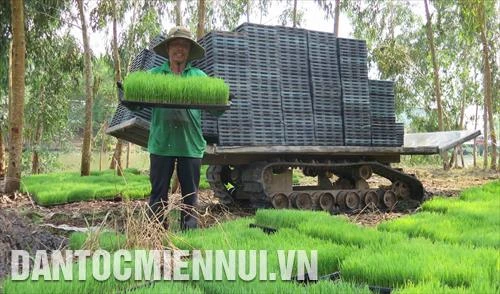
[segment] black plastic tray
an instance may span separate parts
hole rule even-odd
[[[118,82],[117,84],[118,88],[118,97],[121,104],[127,107],[149,107],[172,108],[193,109],[216,110],[226,110],[230,109],[231,101],[229,101],[227,105],[211,104],[172,104],[147,102],[143,102],[129,101],[124,100],[124,95],[122,83]],[[231,94],[230,97],[231,100]]]

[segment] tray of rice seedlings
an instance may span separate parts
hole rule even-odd
[[[112,269],[104,270],[101,263],[101,270],[95,271],[92,258],[88,258],[84,265],[80,266],[80,264],[66,261],[56,268],[34,271],[26,280],[14,280],[7,278],[2,286],[3,293],[49,293],[53,294],[76,293],[202,293],[204,292],[190,284],[180,281],[160,281],[152,283],[144,277],[145,270],[136,276],[136,269],[140,270],[143,268],[135,265],[134,251],[131,251],[132,257],[131,261],[125,261],[118,256],[111,254],[109,260]],[[120,273],[124,274],[125,269],[130,269],[130,278],[120,279],[114,275],[114,264],[119,264],[121,270]],[[80,276],[86,277],[80,281]],[[115,262],[115,258],[121,259]]]
[[[477,282],[485,284],[491,291],[498,282],[500,255],[497,250],[490,248],[476,248],[468,246],[447,244],[440,242],[433,242],[429,240],[419,238],[403,242],[387,245],[382,248],[378,246],[370,246],[360,250],[355,254],[348,255],[342,264],[341,269],[342,277],[349,281],[355,281],[387,287],[403,287],[409,283],[422,283],[436,281],[453,288],[468,287]],[[496,293],[490,291],[481,293]]]
[[[123,83],[117,82],[118,88],[119,99],[124,106],[129,106],[176,108],[191,108],[213,110],[227,110],[230,106],[230,98],[229,87],[221,78],[195,76],[183,77],[172,75],[168,75],[154,74],[146,72],[133,72],[126,77]]]
[[[480,293],[494,293],[499,291],[495,291],[490,284],[484,281],[473,281],[471,285],[467,286],[452,287],[434,280],[429,282],[415,283],[410,282],[400,289],[398,289],[393,293],[398,294],[413,294],[430,293],[453,294]]]

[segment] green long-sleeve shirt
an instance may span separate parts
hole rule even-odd
[[[201,125],[201,111],[198,109],[181,109],[159,108],[153,108],[152,112],[150,130],[148,144],[148,151],[153,154],[167,156],[183,157],[202,158],[207,143],[203,137]],[[189,62],[180,76],[207,76],[202,70],[191,66]],[[172,74],[168,61],[161,66],[153,68],[149,72],[157,74]]]

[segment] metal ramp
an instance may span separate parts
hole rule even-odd
[[[481,130],[464,130],[462,131],[430,132],[426,133],[413,133],[405,134],[404,141],[403,150],[401,154],[405,155],[418,154],[439,154],[444,152],[476,137],[481,134]]]

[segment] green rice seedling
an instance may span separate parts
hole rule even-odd
[[[97,172],[92,172],[92,176],[81,177],[79,173],[55,173],[29,176],[23,177],[21,186],[23,191],[30,193],[38,204],[47,206],[72,202],[99,199],[112,199],[120,195],[130,199],[140,199],[149,195],[150,189],[150,185],[148,177],[140,174],[133,170],[125,170],[124,176],[116,176],[113,171]]]
[[[252,243],[261,241],[269,237],[259,229],[250,229],[248,225],[254,221],[250,218],[242,218],[233,221],[227,222],[211,227],[207,229],[191,230],[182,233],[177,236],[173,236],[173,243],[178,247],[184,249],[245,249],[244,247],[250,242]]]
[[[496,191],[498,183],[491,183],[486,185],[470,189],[463,192],[459,198],[435,198],[427,202],[423,206],[423,212],[390,221],[379,225],[378,228],[381,231],[402,232],[411,237],[424,237],[432,240],[441,241],[458,244],[467,244],[477,246],[482,246],[500,248],[500,235],[498,231],[500,227],[500,202],[497,195],[493,195]]]
[[[395,287],[402,287],[410,282],[415,283],[424,283],[432,281],[437,281],[450,287],[469,287],[478,281],[492,286],[498,283],[500,253],[494,249],[486,248],[473,248],[464,246],[433,242],[420,238],[414,238],[409,241],[385,246],[384,248],[369,246],[352,255],[347,256],[341,266],[341,271],[344,278],[351,281],[362,282],[380,286]]]
[[[493,287],[491,284],[479,281],[475,281],[468,287],[461,286],[459,287],[450,287],[447,285],[434,280],[434,281],[427,282],[415,284],[410,282],[402,288],[394,290],[394,293],[399,294],[410,294],[431,293],[454,294],[465,294],[488,293],[498,293],[499,289],[498,285]]]
[[[422,212],[414,215],[393,220],[378,225],[379,231],[398,232],[406,233],[410,237],[424,237],[432,240],[450,242],[448,243],[463,244],[500,248],[500,235],[498,232],[500,225],[500,216],[496,213],[491,213],[482,214],[475,212],[475,216],[471,217],[472,212],[466,212],[455,209],[454,212],[449,212],[445,214],[429,212]],[[474,208],[469,208],[465,206],[462,210],[471,210]]]
[[[314,218],[318,218],[325,219],[331,217],[328,213],[321,211],[290,210],[261,209],[258,209],[255,215],[255,219],[257,224],[274,228],[280,228],[284,227],[291,228],[297,228],[301,224]]]
[[[423,211],[435,212],[457,216],[468,219],[472,221],[494,224],[500,224],[500,215],[497,213],[500,209],[500,201],[479,201],[471,202],[459,200],[442,198],[435,198],[423,204]]]
[[[500,195],[500,179],[495,181],[491,182],[481,186],[468,189],[462,192],[459,199],[466,201],[486,201],[490,200],[494,201],[498,201],[498,195]]]
[[[204,291],[192,283],[185,282],[167,281],[158,281],[145,286],[136,286],[132,288],[130,292],[136,294],[143,294],[156,293],[158,294],[173,293],[171,294],[178,293],[202,294],[205,293]]]
[[[399,233],[387,233],[383,234],[372,228],[365,228],[349,222],[346,218],[338,217],[332,217],[319,221],[310,221],[302,223],[298,228],[299,231],[309,236],[318,238],[340,244],[348,244],[360,247],[363,247],[368,245],[377,246],[383,246],[386,244],[401,242],[408,239],[407,237]]]
[[[299,294],[308,293],[317,294],[321,293],[344,294],[367,294],[371,293],[368,287],[359,286],[346,282],[340,282],[320,281],[316,283],[312,283],[307,285],[292,282],[278,281],[259,281],[245,282],[241,281],[233,282],[207,282],[199,283],[206,293],[248,293],[252,294],[269,293],[295,293]]]
[[[178,104],[195,105],[200,104],[227,105],[229,96],[229,87],[222,79],[209,77],[201,77],[197,76],[189,77],[181,77],[173,75],[163,75],[153,74],[146,72],[135,72],[128,75],[124,81],[124,99],[128,101],[152,103],[171,104]]]
[[[263,233],[261,229],[247,227],[253,221],[249,219],[232,221],[225,223],[220,226],[204,230],[190,231],[184,233],[173,243],[178,247],[183,249],[222,250],[267,250],[269,271],[279,271],[279,264],[277,254],[278,250],[303,250],[309,253],[313,250],[317,251],[318,272],[323,275],[331,273],[339,270],[341,261],[349,254],[358,250],[355,247],[330,243],[320,239],[310,237],[302,234],[296,230],[284,228],[273,234],[269,235]]]
[[[280,228],[282,227],[295,228],[302,233],[308,236],[330,241],[339,244],[348,244],[358,246],[364,246],[369,243],[372,244],[382,244],[402,241],[407,238],[402,234],[395,233],[393,234],[383,234],[372,228],[364,228],[349,222],[348,218],[337,216],[332,216],[325,212],[319,211],[275,210],[257,210],[255,218],[257,223],[261,225]]]
[[[101,232],[98,237],[99,243],[99,248],[109,251],[115,251],[123,247],[126,241],[126,236],[122,234],[115,232]],[[77,250],[82,249],[89,235],[88,233],[77,232],[70,234],[69,241],[69,247],[73,250]]]
[[[42,277],[38,280],[32,280],[31,277],[23,281],[14,281],[10,279],[6,280],[4,284],[4,293],[49,293],[54,294],[77,293],[119,293],[146,284],[146,280],[135,280],[134,256],[134,252],[131,250],[132,261],[126,262],[120,258],[120,265],[122,269],[127,268],[131,269],[131,276],[129,280],[121,281],[116,279],[111,271],[109,278],[102,281],[96,280],[93,275],[92,264],[92,259],[88,259],[85,268],[85,280],[79,280],[79,276],[80,272],[78,264],[75,263],[69,266],[72,270],[72,279],[67,281],[63,279],[63,275],[60,271],[59,280],[52,281],[46,280]],[[160,293],[178,293],[183,290],[196,293],[201,293],[197,289],[186,283],[180,282],[160,282],[153,284],[153,288],[147,289],[136,289],[140,293],[152,293]],[[114,265],[114,255],[110,254],[111,265]],[[101,262],[101,274],[103,269]]]

